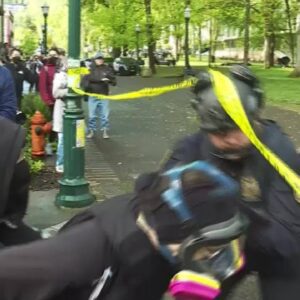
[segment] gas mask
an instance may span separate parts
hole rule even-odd
[[[247,221],[242,215],[238,214],[230,220],[205,228],[189,237],[181,244],[177,260],[181,262],[181,267],[183,270],[176,274],[171,281],[169,288],[170,294],[177,300],[208,300],[215,299],[220,293],[221,283],[228,278],[236,273],[243,268],[245,261],[242,249],[242,240],[241,236],[245,230]]]
[[[236,192],[237,185],[234,180],[226,176],[220,171],[208,163],[203,161],[198,161],[185,166],[172,169],[162,174],[169,178],[169,188],[162,193],[162,200],[173,210],[184,227],[190,227],[190,233],[180,244],[178,252],[175,257],[166,245],[160,245],[161,254],[172,264],[178,266],[181,271],[176,274],[171,281],[169,287],[169,293],[177,300],[211,300],[216,298],[220,292],[221,282],[238,272],[244,266],[244,258],[242,250],[241,236],[244,234],[248,224],[247,218],[238,212],[226,220],[200,228],[193,212],[189,207],[184,199],[181,181],[182,173],[192,170],[196,170],[206,175],[209,179],[215,183],[215,187],[211,193],[209,201],[216,201],[216,198],[221,197],[227,194],[229,197]],[[205,209],[202,214],[205,215]]]

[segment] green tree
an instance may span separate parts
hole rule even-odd
[[[300,77],[300,0],[297,1],[298,6],[298,10],[296,28],[296,63],[295,68],[292,74],[291,75],[295,77]]]
[[[52,0],[49,5],[48,28],[48,47],[55,46],[66,48],[67,44],[68,18],[67,19],[68,11],[67,0]],[[23,11],[18,12],[14,17],[15,23],[15,35],[14,40],[22,46],[24,43],[24,31],[26,35],[27,30],[31,30],[34,36],[37,40],[42,38],[41,28],[44,22],[42,13],[41,8],[42,2],[38,0],[27,0],[27,9]],[[30,20],[30,29],[28,26],[28,20]]]
[[[152,8],[151,3],[152,5],[152,0],[144,0],[145,9],[146,19],[146,24],[147,40],[148,50],[149,62],[149,66],[151,70],[152,74],[154,74],[156,73],[155,62],[154,54],[155,48],[155,40],[153,34],[153,25],[152,12]]]
[[[24,28],[18,27],[17,26],[16,33],[15,33],[18,38],[20,45],[20,47],[26,57],[30,57],[38,47],[38,37],[36,34],[36,26],[33,22],[31,18],[28,16],[24,16],[22,23],[24,23]]]
[[[293,30],[292,21],[290,0],[285,0],[285,7],[287,19],[288,28],[289,42],[291,57],[291,61],[293,65],[295,60],[295,58],[294,39]]]
[[[243,61],[245,65],[247,65],[249,60],[249,56],[250,40],[250,28],[251,16],[250,18],[251,10],[251,0],[244,0],[245,4],[245,8],[244,25],[244,54]]]
[[[96,48],[102,47],[103,50],[110,50],[112,47],[113,56],[120,56],[122,49],[124,54],[128,48],[134,48],[136,43],[135,26],[138,22],[143,29],[145,20],[142,4],[135,0],[110,0],[109,5],[101,3],[86,3],[83,9],[82,18],[83,16],[83,31],[84,43],[92,45]],[[144,41],[144,34],[142,31],[141,38],[142,45]],[[90,8],[92,4],[93,9]]]
[[[171,6],[169,0],[153,0],[153,14],[155,21],[156,26],[154,28],[155,32],[154,33],[156,39],[160,38],[161,34],[166,34],[168,37],[172,35],[175,39],[175,55],[178,60],[181,49],[181,41],[184,35],[184,26],[183,28],[184,20],[184,2],[181,0],[172,0]]]
[[[262,13],[264,21],[264,33],[265,43],[264,54],[265,52],[264,62],[265,68],[269,68],[273,66],[274,66],[274,56],[276,37],[275,33],[274,20],[274,9],[275,11],[277,4],[278,6],[278,1],[276,0],[262,0]]]

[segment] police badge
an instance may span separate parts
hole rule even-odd
[[[254,177],[247,176],[243,176],[240,181],[241,193],[245,201],[253,202],[260,201],[261,201],[261,192],[260,187],[257,181]]]

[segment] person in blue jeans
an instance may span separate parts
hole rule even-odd
[[[87,137],[90,138],[94,137],[94,133],[97,129],[97,120],[98,116],[100,119],[101,130],[103,131],[103,136],[104,140],[109,138],[108,132],[109,126],[109,115],[110,111],[109,106],[109,100],[104,100],[93,97],[90,96],[88,100],[89,119],[88,124],[89,131]]]
[[[111,67],[110,67],[104,63],[104,57],[101,53],[97,53],[94,57],[93,61],[90,68],[90,72],[86,78],[87,86],[86,91],[92,93],[107,95],[109,94],[109,84],[114,85],[116,84],[116,80]],[[97,118],[101,119],[100,120],[100,128],[103,132],[103,138],[108,140],[109,136],[108,132],[109,126],[109,101],[104,99],[100,99],[93,97],[89,97],[88,102],[89,114],[88,127],[88,131],[87,138],[92,138],[97,130]]]

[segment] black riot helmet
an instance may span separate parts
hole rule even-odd
[[[224,132],[237,127],[233,120],[231,119],[222,107],[215,93],[213,88],[211,75],[207,72],[200,72],[197,77],[199,79],[193,88],[193,92],[196,98],[192,100],[192,105],[198,114],[201,122],[200,127],[207,132]],[[230,69],[228,76],[234,85],[237,91],[246,114],[251,124],[252,123],[259,118],[260,111],[263,105],[263,93],[259,86],[258,80],[250,70],[246,66],[238,65]]]

